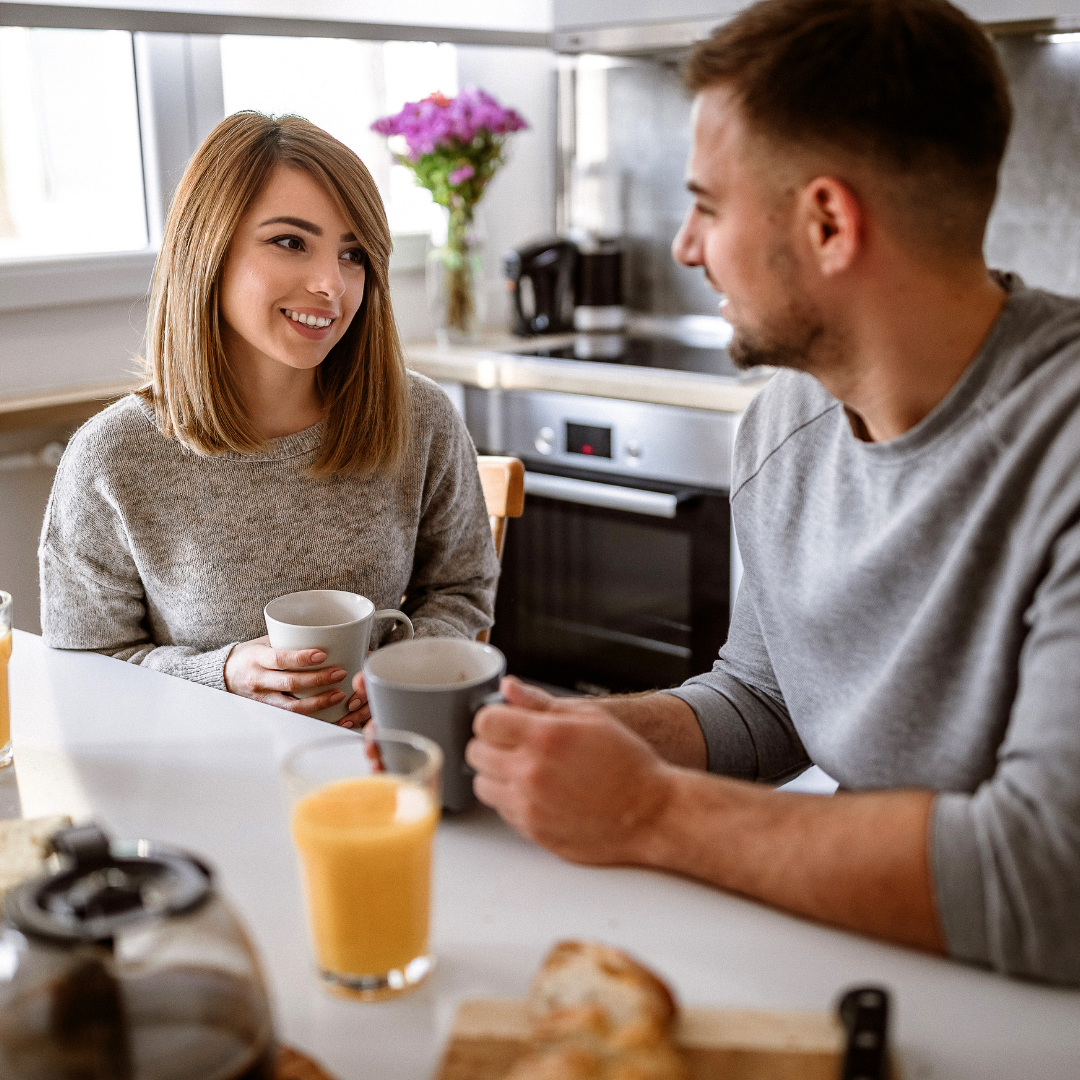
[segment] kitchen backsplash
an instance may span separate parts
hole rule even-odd
[[[1015,112],[1014,127],[1002,172],[998,200],[991,218],[986,247],[989,265],[1018,272],[1027,283],[1069,295],[1080,295],[1080,42],[1047,43],[1018,37],[997,42],[1009,77]]]
[[[1024,37],[997,41],[1010,80],[1015,108],[1014,130],[1003,167],[999,197],[989,227],[986,249],[990,265],[1016,271],[1030,284],[1072,295],[1080,295],[1080,43],[1046,43]],[[716,314],[716,298],[698,271],[677,266],[668,251],[691,198],[684,189],[684,170],[690,135],[688,102],[675,64],[648,60],[617,61],[598,79],[595,75],[580,84],[582,92],[605,94],[603,114],[607,145],[605,172],[618,179],[628,251],[627,298],[630,307],[659,314]]]

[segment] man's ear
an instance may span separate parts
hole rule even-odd
[[[861,248],[863,240],[864,218],[860,201],[848,185],[834,177],[820,176],[809,182],[797,196],[796,213],[801,231],[808,242],[808,251],[823,276],[830,277],[845,271],[852,265]]]

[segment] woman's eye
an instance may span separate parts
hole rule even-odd
[[[281,236],[270,241],[272,244],[296,251],[303,250],[303,242],[298,236]]]
[[[362,249],[353,249],[343,253],[343,258],[359,266],[364,266],[366,262],[366,256]]]

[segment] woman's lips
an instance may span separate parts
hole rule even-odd
[[[328,324],[320,326],[313,326],[304,321],[292,317],[292,309],[279,309],[283,317],[292,328],[303,337],[309,340],[318,341],[324,340],[333,334],[337,318],[331,318]],[[326,316],[318,317],[320,321],[325,321]]]

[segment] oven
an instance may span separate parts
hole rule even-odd
[[[562,393],[468,388],[465,412],[473,438],[484,452],[514,454],[527,465],[525,514],[508,526],[492,641],[507,655],[509,671],[531,680],[584,693],[626,692],[668,687],[709,669],[726,637],[730,607],[733,559],[728,492],[732,441],[737,418],[730,414]]]

